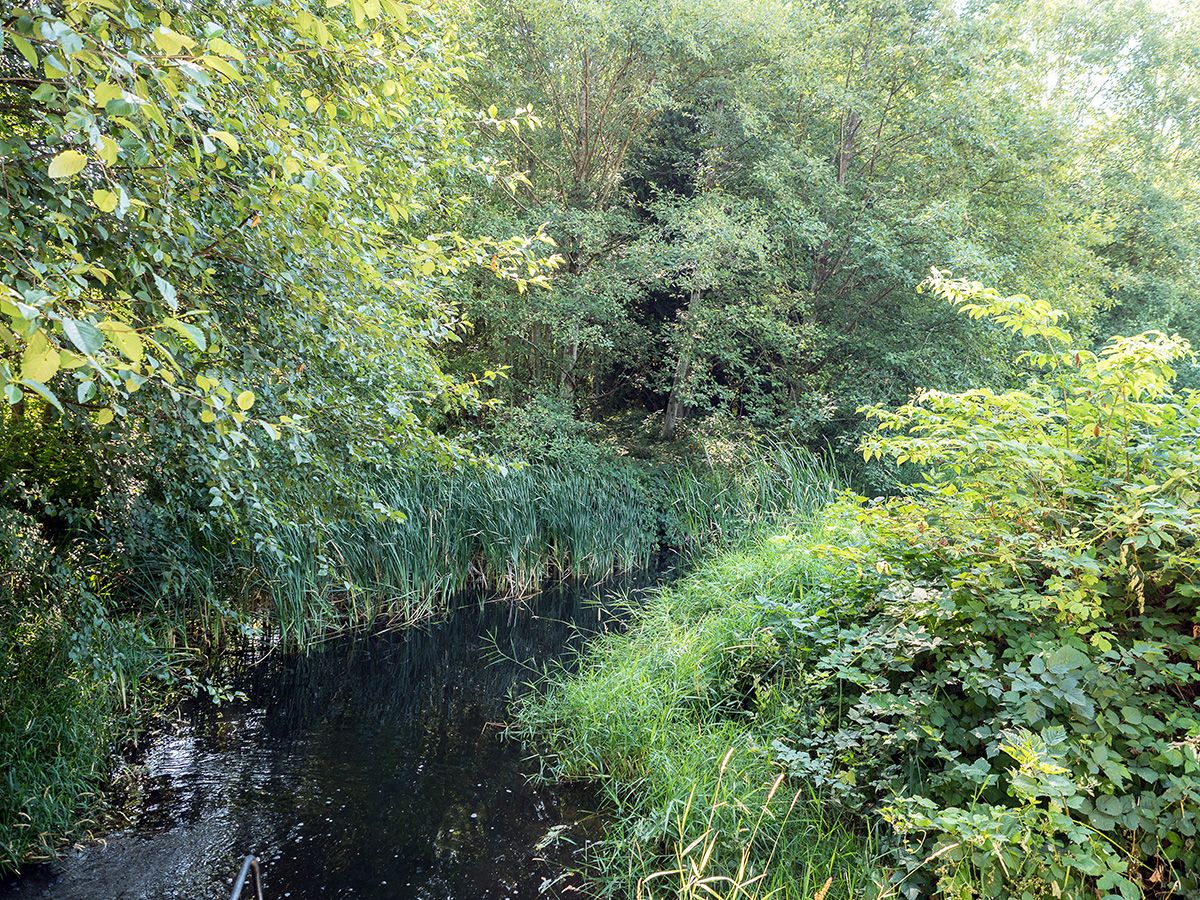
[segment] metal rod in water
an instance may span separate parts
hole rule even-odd
[[[263,900],[261,871],[258,857],[253,854],[248,854],[244,861],[237,879],[234,884],[230,900],[240,900],[245,884],[250,873],[253,872],[253,881],[255,889],[255,900]]]

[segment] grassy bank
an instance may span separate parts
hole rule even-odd
[[[882,881],[876,844],[863,823],[842,815],[812,784],[787,776],[775,757],[774,743],[784,738],[793,723],[798,690],[793,621],[836,616],[855,592],[844,570],[808,552],[822,537],[820,529],[764,532],[733,549],[710,555],[693,571],[635,611],[627,633],[605,635],[588,646],[581,669],[573,675],[552,674],[541,692],[519,707],[515,733],[544,749],[547,776],[595,782],[616,815],[593,860],[595,882],[613,896],[682,896],[753,897],[864,897]]]
[[[1046,606],[1022,605],[1004,590],[989,598],[967,593],[980,563],[974,548],[943,556],[949,522],[934,534],[938,510],[899,500],[878,507],[839,500],[814,523],[761,532],[738,547],[709,555],[697,568],[632,612],[629,630],[593,641],[572,673],[553,670],[517,710],[513,733],[540,751],[544,777],[594,783],[613,819],[587,859],[591,883],[603,896],[745,898],[1021,897],[1119,898],[1191,896],[1200,858],[1193,823],[1200,808],[1196,699],[1200,654],[1178,602],[1127,621],[1123,607],[1094,623],[1095,641],[1080,640],[1077,623]],[[928,519],[930,539],[919,542],[917,523]],[[908,534],[884,527],[898,519]]]
[[[184,677],[196,654],[167,646],[165,623],[121,614],[100,591],[108,563],[61,553],[44,537],[44,526],[32,517],[10,509],[0,510],[0,758],[4,761],[0,782],[0,872],[13,869],[22,860],[50,857],[64,837],[89,830],[103,809],[116,749],[133,735],[152,705],[167,698],[166,686]]]

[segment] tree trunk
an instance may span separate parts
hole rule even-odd
[[[570,345],[563,348],[560,376],[560,388],[573,395],[577,386],[576,368],[580,351],[580,341],[576,338]]]
[[[690,372],[692,361],[691,347],[686,342],[680,348],[660,435],[661,440],[670,440],[674,435],[683,411],[682,393],[684,384]],[[698,284],[694,284],[687,308],[681,316],[681,324],[684,331],[688,328],[695,312],[699,306],[701,294]]]

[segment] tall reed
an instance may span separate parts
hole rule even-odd
[[[802,449],[779,444],[724,460],[702,459],[680,467],[655,469],[617,458],[598,464],[534,463],[502,470],[478,467],[452,471],[421,465],[365,479],[362,488],[385,512],[346,505],[335,515],[306,515],[306,508],[328,502],[320,497],[291,499],[284,505],[294,511],[286,522],[247,528],[256,541],[199,534],[188,540],[161,541],[135,559],[132,579],[165,614],[187,614],[210,639],[249,615],[268,622],[288,645],[304,645],[336,629],[379,623],[409,625],[439,613],[453,596],[470,588],[512,598],[533,594],[551,579],[596,579],[649,566],[661,550],[691,551],[720,542],[790,511],[807,511],[829,500],[837,489],[838,477],[827,462]]]

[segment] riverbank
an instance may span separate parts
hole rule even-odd
[[[505,597],[531,596],[552,582],[570,579],[593,581],[644,568],[662,548],[687,555],[791,508],[807,508],[828,498],[836,480],[823,462],[802,451],[779,447],[658,469],[611,456],[583,469],[553,460],[536,460],[506,471],[478,466],[456,471],[416,470],[406,479],[371,486],[395,514],[350,516],[273,529],[270,548],[255,548],[245,540],[183,535],[161,526],[158,540],[105,541],[53,538],[43,521],[11,511],[4,544],[12,601],[1,605],[4,720],[0,727],[0,749],[7,764],[0,804],[0,869],[12,870],[20,861],[53,856],[63,842],[89,830],[107,800],[112,762],[145,722],[180,696],[228,699],[231,690],[212,665],[226,648],[248,637],[271,636],[283,650],[300,650],[342,631],[411,626],[441,614],[464,590]]]
[[[575,672],[552,673],[519,708],[515,734],[540,748],[553,777],[596,784],[615,816],[593,859],[593,883],[611,897],[799,900],[874,897],[1129,899],[1196,896],[1200,889],[1200,624],[1196,602],[1200,592],[1200,393],[1175,388],[1172,362],[1192,352],[1183,340],[1152,333],[1112,338],[1099,354],[1084,350],[1019,357],[1031,370],[1021,389],[922,393],[901,408],[865,410],[880,426],[862,440],[862,455],[917,466],[917,479],[889,498],[842,497],[813,516],[752,536],[742,547],[718,553],[638,610],[628,631],[592,642]],[[1060,312],[1021,296],[1003,298],[974,283],[941,281],[935,272],[931,289],[964,310],[1055,346],[1070,346]]]
[[[548,775],[561,780],[594,784],[613,814],[604,838],[587,861],[593,884],[606,896],[718,897],[859,898],[875,895],[886,880],[880,848],[863,821],[838,807],[817,786],[785,774],[776,745],[795,723],[804,634],[813,622],[842,615],[857,595],[852,571],[811,551],[828,537],[821,524],[793,523],[749,537],[735,548],[707,555],[696,568],[634,611],[628,632],[602,636],[587,646],[577,672],[557,671],[519,705],[513,734],[542,750]]]
[[[570,584],[515,608],[465,596],[446,620],[401,631],[343,634],[303,654],[281,654],[260,643],[223,658],[224,677],[239,695],[219,705],[203,698],[180,705],[140,756],[137,801],[126,824],[103,832],[103,841],[69,851],[61,862],[25,867],[22,878],[0,888],[2,900],[92,900],[114,897],[223,897],[244,853],[257,852],[263,859],[267,896],[430,896],[535,898],[547,881],[566,887],[573,853],[598,831],[586,791],[531,785],[528,754],[500,734],[509,696],[523,690],[533,667],[560,656],[596,632],[615,626],[609,606],[614,596],[635,597],[643,581],[619,580],[599,588]]]

